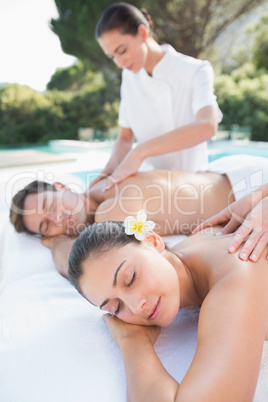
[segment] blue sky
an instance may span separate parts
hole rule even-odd
[[[49,28],[49,20],[58,16],[55,4],[53,0],[0,0],[0,83],[6,82],[27,85],[38,91],[44,91],[47,83],[57,68],[66,67],[74,63],[75,58],[62,52],[59,39]]]

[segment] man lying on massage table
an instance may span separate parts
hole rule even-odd
[[[123,221],[127,215],[136,215],[138,210],[145,209],[149,220],[156,222],[155,231],[162,236],[174,234],[190,234],[195,227],[211,216],[218,213],[232,202],[259,187],[268,179],[268,158],[235,155],[222,158],[208,165],[204,172],[192,173],[169,171],[158,171],[142,172],[130,177],[106,192],[101,191],[109,179],[105,178],[82,194],[74,193],[66,186],[60,183],[49,184],[35,181],[21,190],[13,197],[10,212],[10,219],[17,231],[43,235],[43,244],[51,249],[58,271],[67,278],[67,267],[68,257],[75,238],[91,223],[106,220],[116,220]]]

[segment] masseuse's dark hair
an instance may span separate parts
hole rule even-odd
[[[68,270],[68,276],[70,281],[79,292],[82,293],[78,282],[83,274],[83,265],[86,260],[99,257],[108,251],[121,247],[130,243],[139,244],[140,242],[132,235],[128,235],[125,233],[125,229],[122,222],[116,221],[106,221],[102,222],[94,223],[81,233],[74,243],[69,257]]]
[[[95,37],[97,41],[104,33],[109,32],[113,30],[117,30],[124,34],[129,34],[135,36],[137,33],[139,25],[143,24],[147,27],[149,34],[153,35],[152,34],[152,27],[153,25],[152,20],[147,10],[143,9],[140,10],[134,6],[130,4],[122,2],[114,3],[109,6],[105,9],[98,22],[95,31]]]

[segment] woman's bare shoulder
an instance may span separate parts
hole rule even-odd
[[[203,241],[208,242],[210,242],[217,233],[221,230],[222,226],[213,226],[215,227],[210,227],[196,233],[197,234],[186,236],[188,237],[184,239],[179,241],[171,247],[171,251],[175,252],[180,250],[189,245],[193,246],[202,243]]]
[[[242,261],[238,256],[239,251],[230,255],[228,251],[228,247],[231,241],[232,235],[215,235],[220,228],[210,228],[187,238],[174,246],[171,251],[178,255],[179,258],[183,260],[184,263],[189,269],[198,288],[199,286],[204,300],[207,295],[217,283],[221,282],[221,286],[230,287],[232,283],[237,287],[237,282],[242,283],[248,281],[248,286],[255,286],[259,281],[263,281],[268,287],[268,263],[265,257],[265,251],[257,263],[253,263],[249,261]]]

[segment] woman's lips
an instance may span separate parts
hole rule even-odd
[[[152,310],[150,316],[149,314],[148,319],[155,320],[159,315],[161,307],[161,298],[160,296],[156,304]]]

